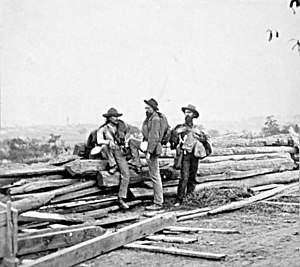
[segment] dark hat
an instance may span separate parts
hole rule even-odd
[[[158,105],[157,101],[152,98],[149,100],[144,100],[145,103],[151,107],[156,111],[158,110]]]
[[[104,114],[102,115],[106,118],[109,118],[113,116],[115,117],[119,117],[123,115],[124,114],[118,113],[118,111],[114,108],[110,108],[106,114]]]
[[[198,118],[199,117],[199,113],[196,109],[196,107],[190,104],[189,103],[187,107],[182,107],[182,111],[185,112],[185,110],[189,110],[193,112],[195,114],[194,118]]]

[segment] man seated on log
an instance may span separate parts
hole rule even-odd
[[[172,130],[170,143],[171,145],[171,149],[176,149],[176,156],[174,162],[174,167],[181,170],[181,178],[179,182],[175,207],[177,207],[181,205],[185,196],[188,198],[192,196],[196,185],[196,178],[199,160],[204,158],[212,153],[212,145],[210,137],[203,126],[194,124],[193,120],[199,117],[199,113],[193,105],[190,104],[186,107],[182,107],[182,110],[185,116],[185,121],[183,124],[179,124]]]
[[[96,133],[96,141],[98,146],[100,146],[98,151],[103,159],[107,159],[109,164],[109,173],[114,174],[119,168],[121,175],[120,186],[118,196],[118,200],[121,207],[128,210],[129,206],[123,201],[126,199],[130,177],[129,167],[127,162],[128,158],[132,158],[131,161],[133,166],[136,167],[136,171],[139,173],[142,165],[140,161],[138,149],[134,145],[134,140],[130,140],[126,141],[126,135],[129,131],[131,126],[118,118],[123,115],[114,108],[110,108],[107,113],[102,115],[106,118],[106,122],[101,126],[99,128]]]

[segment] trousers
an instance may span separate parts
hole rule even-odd
[[[159,169],[158,155],[155,155],[151,154],[150,158],[150,162],[148,163],[150,179],[151,179],[153,183],[154,201],[152,201],[156,204],[162,205],[164,200],[163,199],[163,191],[162,182],[160,174]]]
[[[117,165],[119,169],[121,174],[120,181],[118,196],[120,198],[126,198],[127,196],[128,188],[130,180],[130,176],[129,167],[125,157],[122,152],[120,148],[112,149],[107,146],[108,145],[103,145],[101,152],[103,156],[107,158],[109,162],[109,166],[112,167],[116,165]]]
[[[186,193],[188,194],[193,192],[195,190],[196,184],[196,178],[198,167],[199,159],[195,157],[193,153],[191,153],[186,152],[183,156],[181,171],[181,178],[179,182],[177,193],[177,200],[182,201]]]

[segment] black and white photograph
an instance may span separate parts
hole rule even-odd
[[[66,267],[175,266],[219,267],[245,266],[295,267],[300,265],[300,181],[299,158],[300,136],[300,0],[47,0],[0,0],[0,267]]]

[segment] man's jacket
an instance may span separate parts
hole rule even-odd
[[[172,130],[171,139],[171,149],[175,149],[180,143],[182,149],[190,153],[192,153],[197,140],[201,141],[206,151],[207,156],[211,154],[212,152],[212,142],[210,136],[202,125],[195,125],[189,126],[185,124],[179,124]]]
[[[142,131],[144,138],[144,140],[148,142],[147,152],[151,153],[149,154],[160,155],[162,152],[162,148],[161,141],[164,133],[164,129],[162,129],[161,124],[161,119],[158,114],[155,111],[151,116],[151,117],[145,119],[142,126]]]

